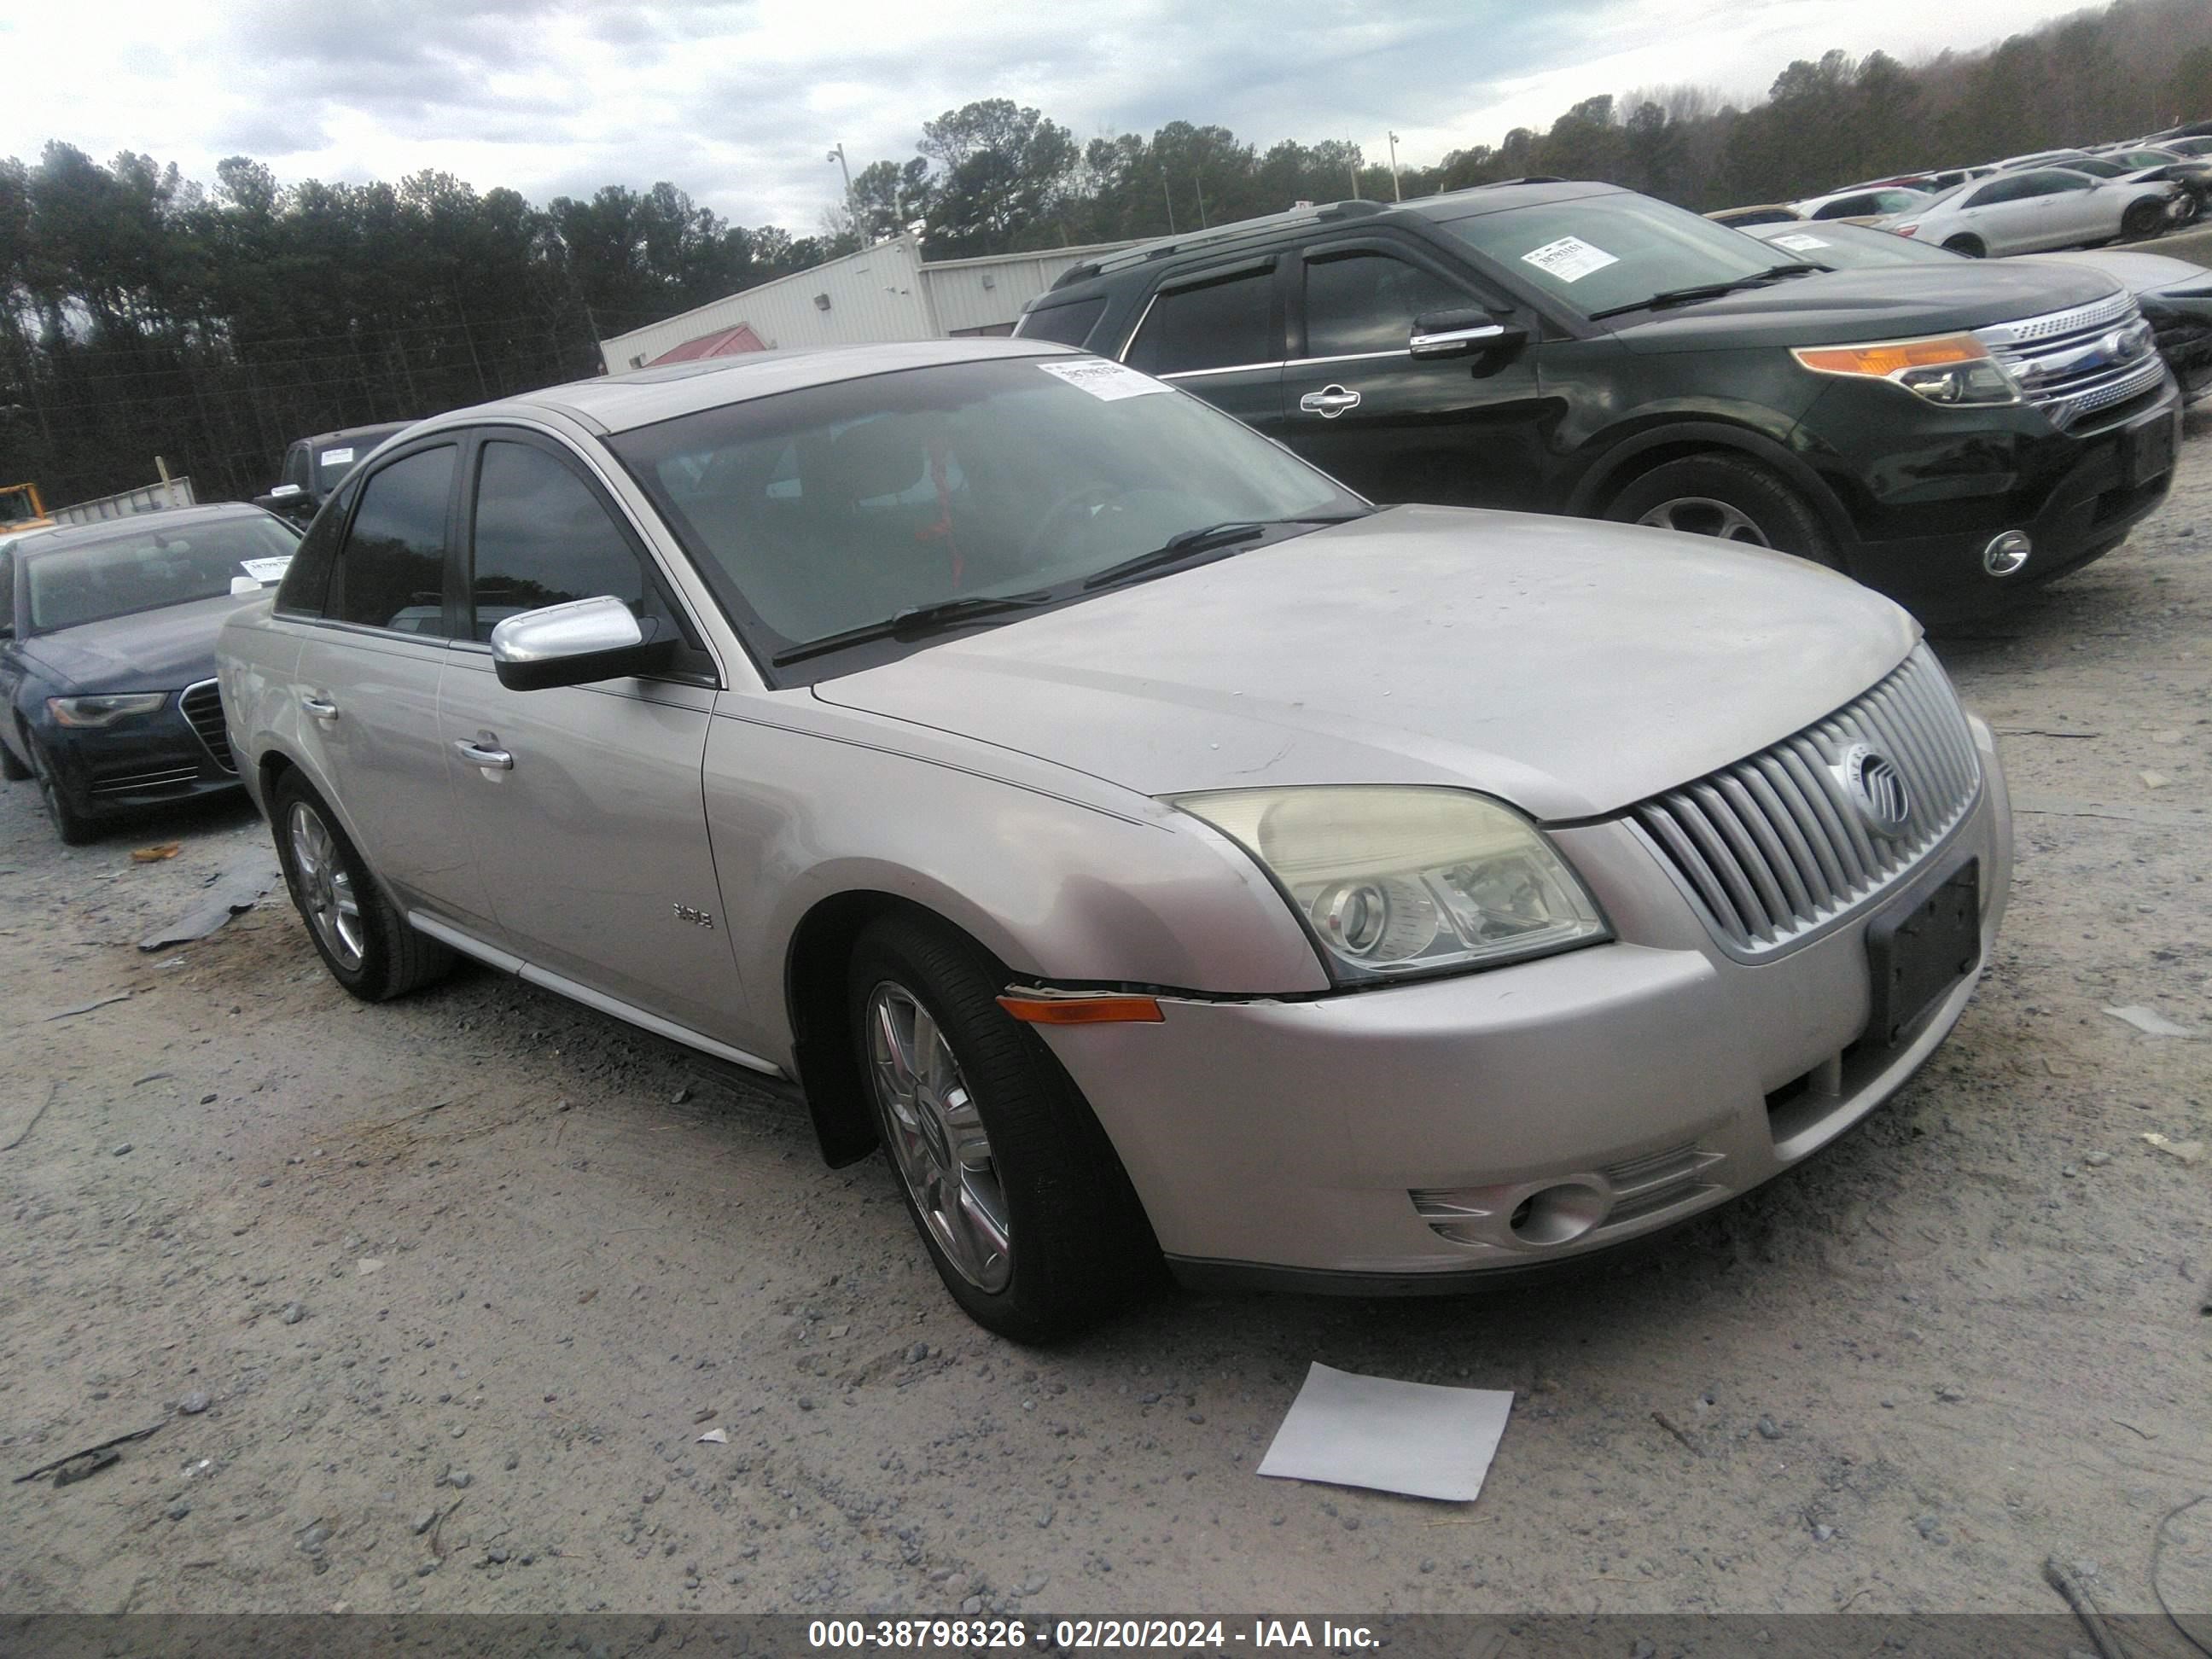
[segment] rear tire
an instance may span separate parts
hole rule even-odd
[[[1019,1342],[1047,1341],[1093,1324],[1162,1274],[1158,1248],[1112,1145],[1042,1040],[996,1006],[1004,977],[971,940],[935,919],[903,912],[878,919],[857,940],[848,973],[848,1006],[857,1061],[902,1197],[946,1289],[974,1321],[994,1333]]]
[[[2166,221],[2166,211],[2157,202],[2142,199],[2130,204],[2123,216],[2122,228],[2123,234],[2136,240],[2155,235]]]
[[[1969,234],[1958,234],[1949,239],[1942,245],[1946,250],[1970,258],[1979,258],[1986,256],[1986,248],[1980,238]]]
[[[1667,462],[1631,481],[1613,498],[1603,515],[1609,520],[1713,536],[1742,544],[1771,548],[1830,568],[1842,568],[1833,543],[1814,510],[1787,483],[1758,463],[1732,454],[1711,453]]]
[[[23,734],[30,759],[29,772],[38,783],[46,811],[61,842],[67,846],[84,846],[96,838],[97,830],[92,819],[70,801],[45,748],[36,735],[26,730]]]
[[[386,896],[324,801],[296,773],[287,772],[271,790],[270,813],[278,856],[289,890],[328,970],[345,990],[365,1001],[381,1001],[402,995],[444,975],[453,963],[449,949],[413,929]]]

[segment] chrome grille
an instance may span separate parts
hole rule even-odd
[[[94,794],[131,794],[152,793],[194,782],[200,776],[198,766],[186,766],[104,778],[93,782],[91,788]]]
[[[234,773],[236,769],[228,742],[217,681],[209,679],[189,687],[180,697],[180,709],[216,763],[225,772]]]
[[[2149,327],[2131,295],[2118,294],[2086,306],[1975,331],[1976,336],[2020,386],[2026,400],[2061,428],[2155,392],[2166,374]]]
[[[1768,750],[1631,808],[1630,819],[1723,946],[1741,957],[1759,957],[1796,944],[1852,911],[1909,871],[1960,822],[1978,793],[1979,767],[1971,732],[1948,680],[1924,645],[1881,684],[1833,714]],[[1863,814],[1847,781],[1855,757],[1869,814]],[[1887,835],[1869,826],[1886,807],[1903,822]]]

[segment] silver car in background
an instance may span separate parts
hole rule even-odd
[[[2060,165],[2007,171],[1963,184],[1923,204],[1875,222],[1883,228],[1971,257],[1996,257],[2154,235],[2179,221],[2189,199],[2179,184],[2100,179]]]
[[[1806,1158],[1891,1096],[1960,1018],[2001,917],[2011,866],[2009,810],[1989,728],[1965,713],[1906,612],[1804,561],[1637,526],[1413,506],[1377,511],[1231,418],[1124,367],[1036,342],[952,341],[701,362],[560,388],[422,423],[364,463],[318,518],[279,593],[229,623],[220,653],[229,735],[319,952],[348,990],[378,1000],[425,983],[457,951],[704,1051],[802,1085],[825,1157],[848,1163],[882,1146],[944,1283],[983,1326],[1023,1340],[1071,1330],[1158,1276],[1352,1291],[1433,1291],[1599,1249],[1692,1215]]]

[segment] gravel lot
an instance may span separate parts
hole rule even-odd
[[[2004,617],[1939,642],[1968,700],[2002,730],[2021,821],[2008,931],[1957,1036],[1903,1097],[1822,1157],[1629,1266],[1535,1294],[1412,1304],[1168,1297],[1073,1347],[1028,1352],[981,1335],[941,1294],[879,1162],[825,1172],[799,1111],[663,1043],[481,969],[380,1009],[355,1005],[328,980],[281,898],[199,944],[143,956],[133,943],[267,838],[242,805],[161,819],[74,853],[57,846],[27,785],[0,791],[0,1471],[13,1475],[118,1433],[163,1425],[79,1485],[0,1485],[0,1611],[1141,1609],[2062,1611],[2040,1575],[2047,1553],[2086,1563],[2108,1607],[2146,1610],[2159,1517],[2212,1485],[2212,1156],[2189,1164],[2142,1139],[2212,1139],[2212,416],[2197,417],[2172,502],[2124,549]],[[1518,1392],[1486,1495],[1467,1508],[1256,1479],[1253,1468],[1313,1358],[1358,1371]],[[2212,1504],[2171,1527],[2160,1581],[2175,1605],[2212,1611]],[[2148,1037],[2101,1011],[2145,1004],[2203,1039]],[[173,860],[134,865],[132,848],[172,839]]]

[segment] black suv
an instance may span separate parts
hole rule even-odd
[[[312,520],[322,503],[351,469],[386,440],[416,423],[412,421],[402,421],[336,430],[295,440],[289,445],[282,465],[280,479],[269,494],[255,498],[254,504],[289,518],[303,526]]]
[[[1651,198],[1599,184],[1522,180],[1388,206],[1360,200],[1302,210],[1121,251],[1075,267],[1025,308],[1017,335],[1077,344],[1176,383],[1268,434],[1371,498],[1569,513],[1711,533],[1795,553],[1840,568],[1933,618],[1970,612],[2002,593],[2078,567],[2117,545],[2168,489],[2179,434],[2179,396],[2132,298],[2101,273],[2020,263],[1832,272],[1796,260],[1785,235],[1764,243]]]

